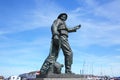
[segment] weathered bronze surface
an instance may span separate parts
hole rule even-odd
[[[46,59],[42,66],[40,70],[40,74],[42,75],[47,74],[53,74],[51,73],[56,74],[61,74],[61,70],[63,66],[63,65],[55,61],[57,60],[60,49],[62,49],[63,53],[64,53],[65,61],[65,73],[70,74],[72,74],[71,67],[73,60],[73,53],[69,44],[68,39],[68,33],[72,32],[76,32],[81,26],[81,25],[76,26],[72,28],[68,28],[65,22],[66,21],[68,16],[67,15],[66,13],[61,13],[53,23],[51,27],[52,37],[51,45],[49,55]]]

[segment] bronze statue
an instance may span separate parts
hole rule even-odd
[[[64,54],[65,60],[65,73],[71,74],[72,73],[71,68],[71,67],[73,60],[73,53],[68,42],[68,33],[72,32],[76,32],[81,26],[81,25],[76,26],[72,28],[68,28],[65,22],[67,19],[67,14],[65,13],[61,13],[53,23],[51,27],[52,37],[50,52],[48,57],[47,57],[40,70],[40,74],[48,74],[48,72],[50,72],[54,73],[55,71],[54,66],[58,57],[58,55],[61,48]],[[57,72],[55,73],[61,73],[59,72],[61,71]]]

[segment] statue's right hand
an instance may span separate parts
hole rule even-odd
[[[57,35],[56,35],[52,38],[55,39],[59,40],[59,36]]]

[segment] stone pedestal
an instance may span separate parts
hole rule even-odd
[[[36,80],[86,80],[88,79],[82,78],[36,78]]]
[[[50,74],[48,75],[40,75],[36,76],[36,80],[87,80],[85,75],[71,74]]]

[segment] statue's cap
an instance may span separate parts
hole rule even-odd
[[[67,14],[66,13],[62,13],[61,14],[60,13],[58,17],[59,19],[62,15],[66,15],[67,18]]]

